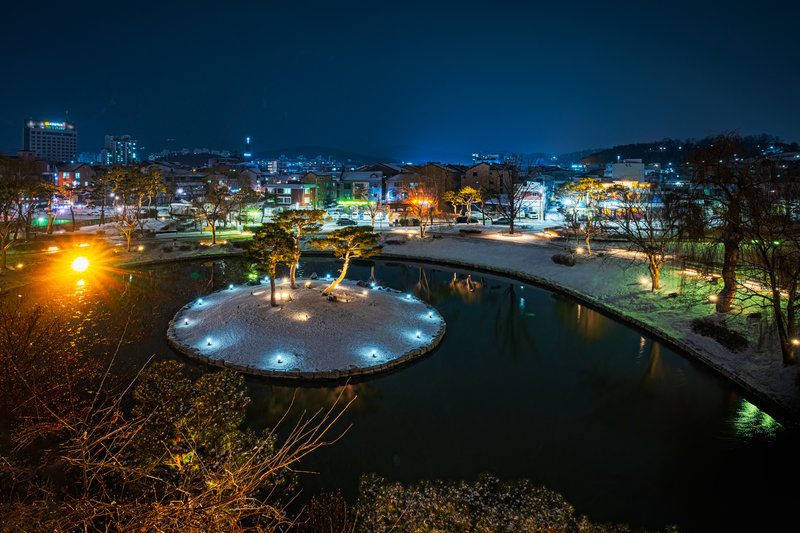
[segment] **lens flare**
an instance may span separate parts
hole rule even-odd
[[[73,260],[72,265],[72,269],[76,272],[82,272],[86,270],[89,266],[89,260],[84,257],[78,257]]]

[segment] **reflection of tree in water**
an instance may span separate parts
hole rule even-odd
[[[479,281],[474,281],[471,275],[467,275],[460,280],[457,273],[453,271],[452,278],[448,285],[450,288],[450,295],[458,295],[463,303],[468,303],[480,301],[482,293],[480,291],[484,285],[483,280]]]
[[[295,387],[272,385],[261,383],[249,383],[248,388],[253,401],[248,410],[249,424],[257,428],[274,426],[291,406],[289,420],[296,419],[301,412],[313,413],[321,409],[326,409],[332,405],[340,395],[345,403],[358,396],[346,413],[345,418],[370,412],[376,408],[381,389],[372,381],[327,387]]]
[[[416,285],[417,295],[423,299],[430,301],[431,294],[431,290],[427,274],[424,268],[419,267],[418,281]]]
[[[496,307],[498,313],[494,316],[493,343],[499,351],[512,354],[517,357],[537,353],[536,340],[533,328],[528,327],[530,319],[524,309],[524,305],[520,305],[520,298],[517,294],[517,289],[515,283],[510,283],[501,291],[487,291],[484,295],[487,301],[500,300],[497,304],[483,307]]]
[[[553,308],[553,312],[555,316],[564,326],[569,331],[574,332],[576,337],[584,338],[588,340],[597,340],[605,336],[607,332],[605,326],[606,318],[601,314],[592,309],[557,294],[552,294],[555,301]]]

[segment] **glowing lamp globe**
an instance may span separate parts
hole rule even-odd
[[[87,258],[83,257],[78,257],[73,260],[71,265],[72,269],[76,272],[82,272],[86,270],[89,266],[89,262]]]

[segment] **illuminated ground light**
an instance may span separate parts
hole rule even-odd
[[[198,302],[198,305],[202,305],[203,303],[203,299],[201,298],[199,298],[197,302]]]
[[[144,246],[141,245],[137,247],[138,251],[142,251],[144,250]]]
[[[189,325],[189,323],[188,319],[185,319],[184,321],[184,325]]]
[[[428,313],[428,318],[433,318],[433,313],[434,312],[430,311]]]
[[[77,286],[83,286],[85,285],[85,281],[82,279],[77,281]]]
[[[371,354],[373,358],[376,358],[376,350],[372,350]]]
[[[375,288],[376,284],[375,282],[371,282],[370,286],[372,287],[370,288]]]
[[[583,254],[584,250],[583,248],[577,248],[576,251],[576,253],[581,254]]]
[[[233,284],[229,284],[228,288],[230,289],[228,290],[233,290],[234,286]]]
[[[211,346],[212,342],[212,340],[209,336],[207,339],[207,345],[210,346]]]
[[[73,260],[71,267],[76,272],[82,272],[86,270],[89,266],[89,260],[84,257],[78,257]]]
[[[18,263],[16,266],[17,269],[21,269],[23,268],[23,264],[22,263]]]
[[[714,303],[712,302],[716,302],[718,299],[717,295],[713,294],[709,295],[708,296],[708,301]]]
[[[406,297],[406,299],[411,299],[412,297],[412,295],[411,294],[407,294]]]
[[[645,285],[647,284],[649,280],[646,278],[640,278],[639,282],[641,283],[639,284]]]
[[[800,339],[794,338],[796,339],[792,339],[792,341],[791,341],[793,345],[800,345]]]
[[[421,333],[418,329],[415,333],[416,338],[421,338]]]

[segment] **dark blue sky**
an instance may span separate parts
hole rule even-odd
[[[241,149],[244,135],[252,136],[254,151],[311,144],[406,159],[465,159],[472,150],[491,150],[561,152],[670,137],[700,137],[733,128],[745,134],[766,132],[800,142],[800,41],[796,32],[800,10],[795,2],[478,2],[177,2],[61,2],[4,3],[0,24],[3,60],[0,80],[0,151],[19,149],[23,118],[62,119],[66,109],[79,130],[79,151],[100,151],[105,133],[135,135],[148,150],[189,147]]]

